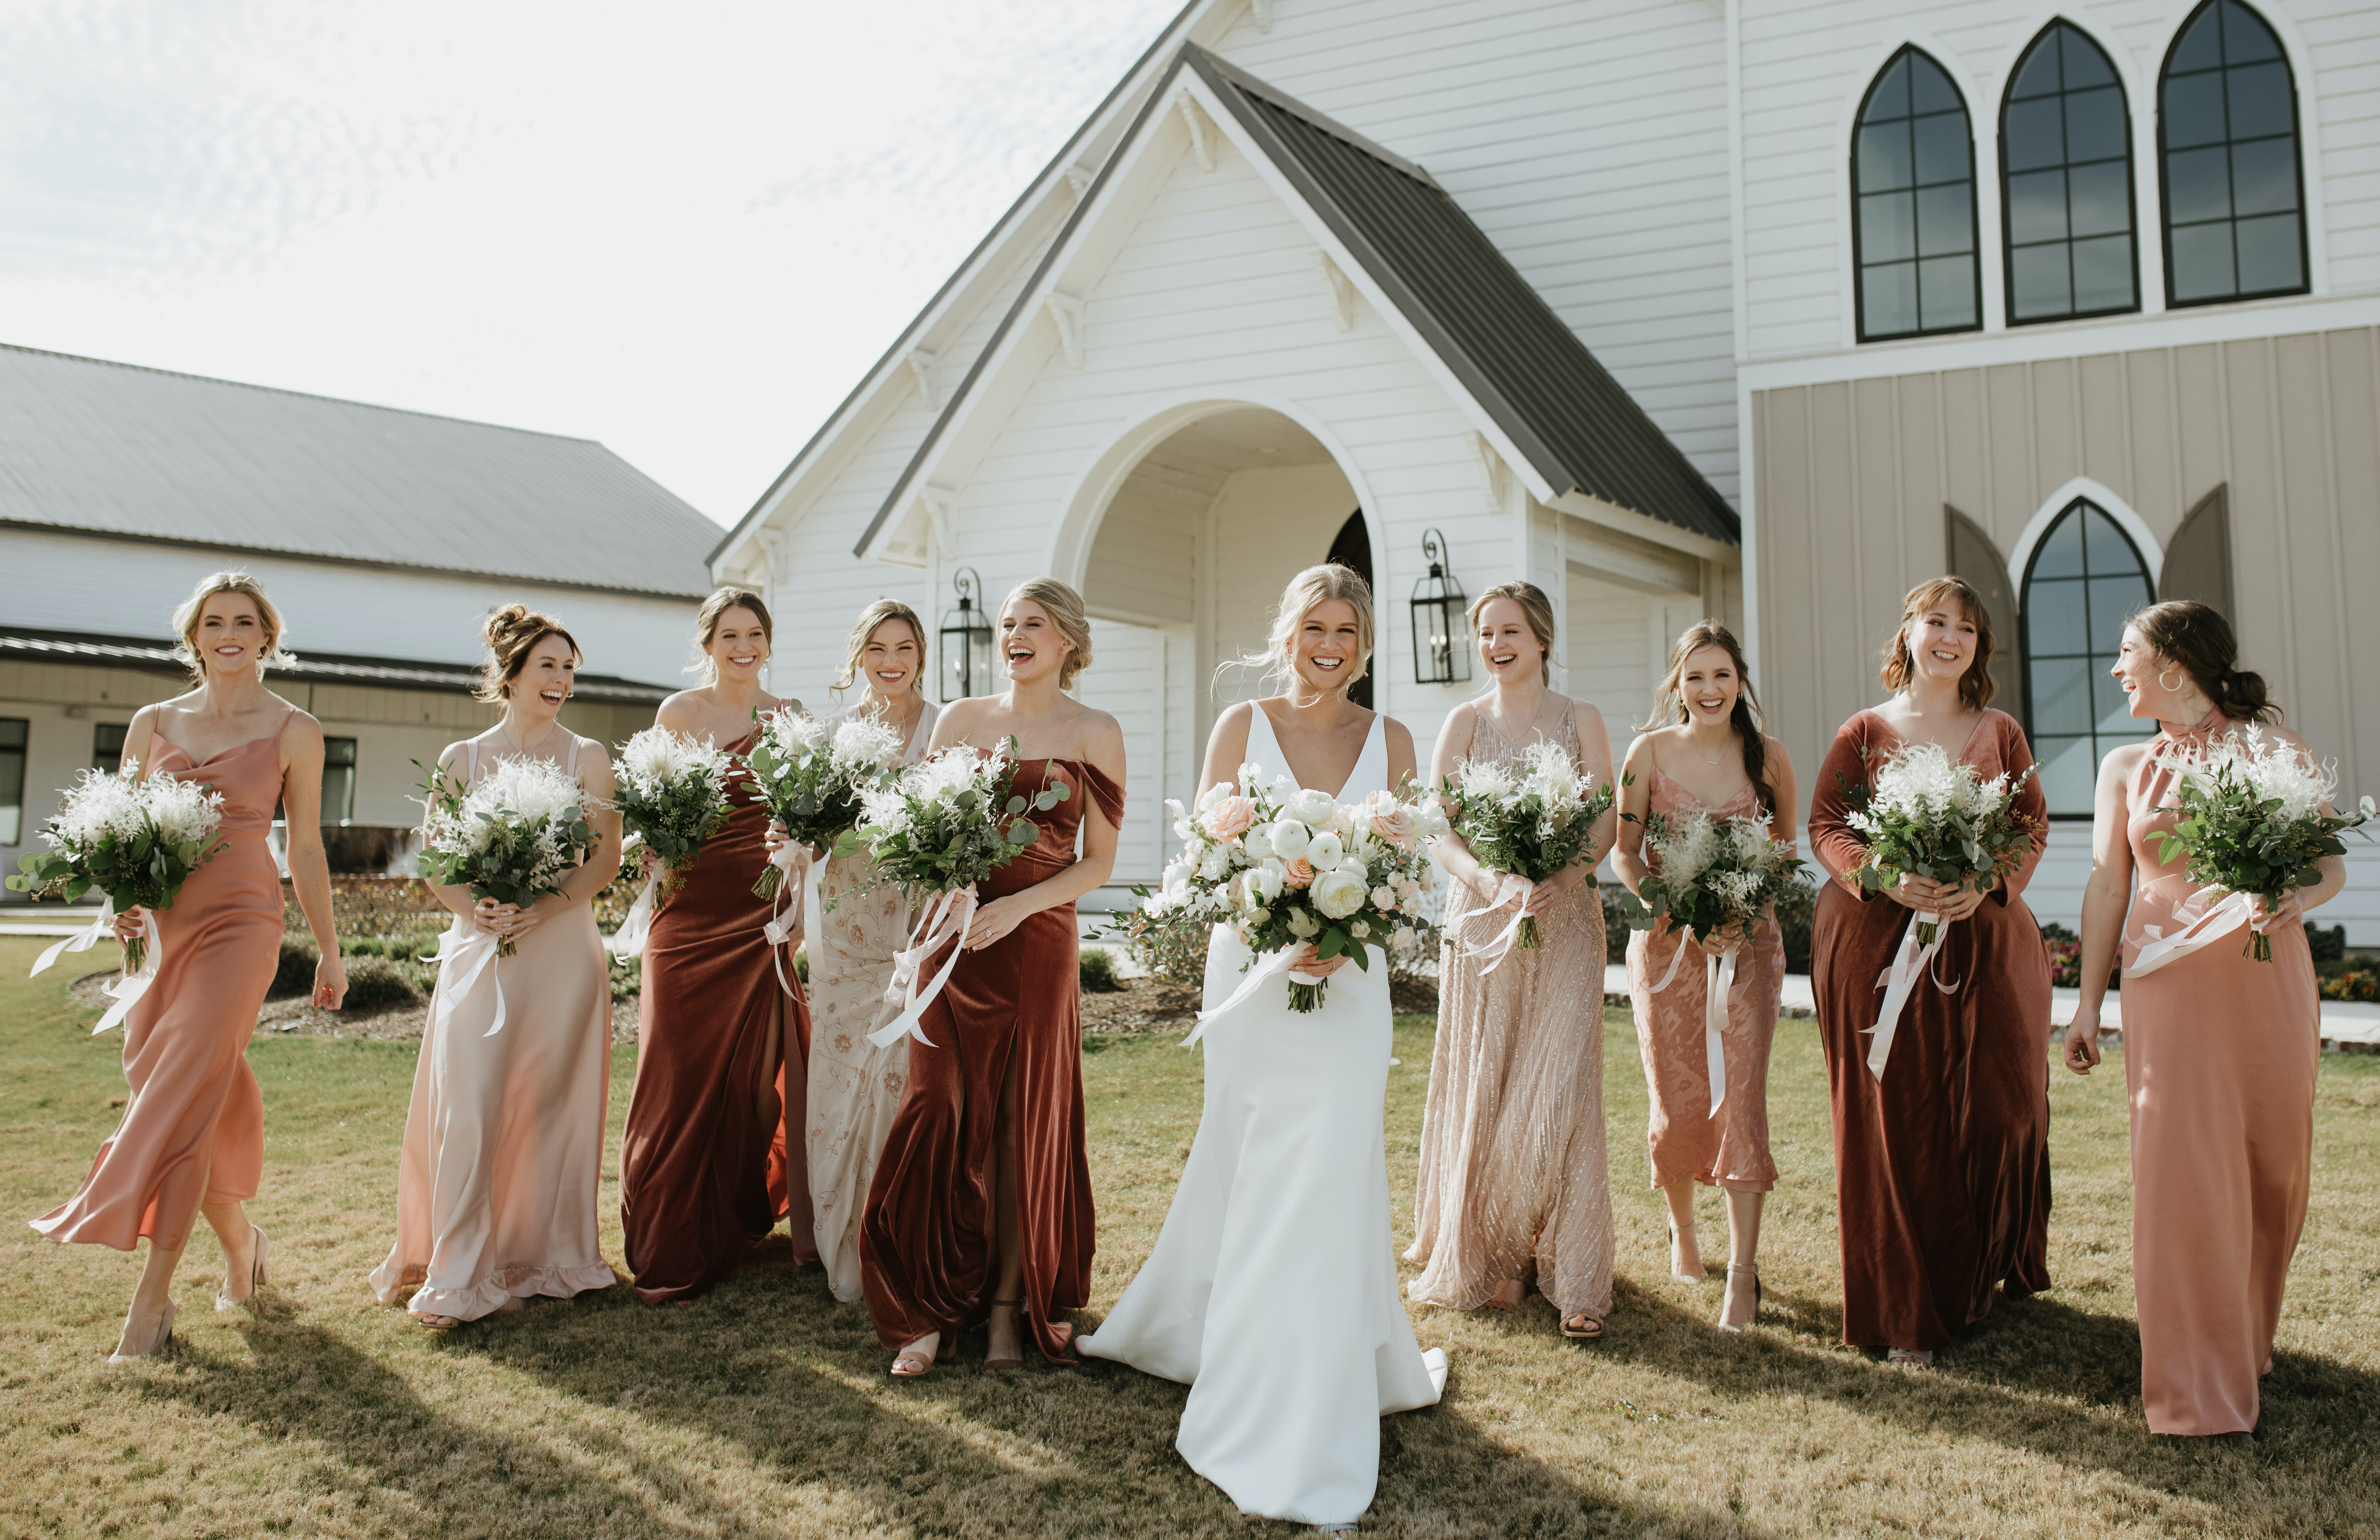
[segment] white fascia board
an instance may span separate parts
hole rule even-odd
[[[1585,521],[1698,559],[1733,568],[1742,564],[1742,552],[1739,548],[1677,527],[1575,490],[1554,499],[1540,499],[1546,505]]]

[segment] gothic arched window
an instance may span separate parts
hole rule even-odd
[[[2158,115],[2168,300],[2178,306],[2303,292],[2309,287],[2296,105],[2292,75],[2277,38],[2256,13],[2236,0],[2206,0],[2182,27],[2165,63]]]
[[[2014,324],[2133,310],[2139,304],[2129,118],[2122,87],[2106,54],[2076,27],[2061,18],[2046,27],[2017,61],[2001,113],[2001,158],[2009,320]]]
[[[2078,499],[2061,513],[2034,550],[2026,565],[2020,603],[2026,678],[2027,729],[2051,815],[2090,817],[2099,760],[2111,747],[2141,737],[2155,724],[2131,718],[2128,700],[2107,673],[2117,656],[2126,618],[2153,600],[2147,570],[2135,546],[2111,516],[2087,500]]]
[[[1869,340],[1973,329],[1980,324],[1979,266],[1972,138],[1966,104],[1952,80],[1934,60],[1912,46],[1904,46],[1879,73],[1860,110],[1852,150],[1853,229],[1859,339]]]

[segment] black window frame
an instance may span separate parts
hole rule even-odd
[[[25,843],[25,792],[29,764],[30,719],[0,718],[0,846],[13,847]],[[14,787],[8,785],[13,774]]]
[[[346,805],[341,817],[334,818],[327,794],[323,798],[320,812],[321,822],[327,825],[352,822],[358,766],[358,740],[351,736],[326,736],[324,740],[323,784],[326,794],[332,771],[342,770],[346,771]],[[337,758],[336,745],[346,745],[344,762]]]
[[[2312,293],[2310,231],[2305,181],[2303,118],[2294,68],[2278,30],[2262,12],[2241,0],[2231,0],[2262,25],[2274,42],[2289,89],[2292,166],[2295,182],[2301,281],[2293,286],[2191,299],[2178,298],[2174,277],[2172,200],[2168,171],[2166,86],[2181,42],[2202,16],[2221,0],[2204,0],[2180,21],[2161,62],[2155,81],[2156,148],[2161,248],[2167,309],[2171,309],[2239,303]],[[2235,143],[2228,122],[2227,80],[2227,115],[2223,139],[2185,147],[2192,150],[2208,149],[2218,143],[2228,152]],[[2237,226],[2240,218],[2235,211],[2228,219],[2233,233],[2233,273],[2238,276]],[[2231,67],[2227,57],[2216,72],[2227,74]],[[2236,199],[2236,181],[2229,184]]]
[[[1846,164],[1850,192],[1849,213],[1852,244],[1852,279],[1856,341],[1860,344],[1961,333],[1983,329],[1985,309],[1981,276],[1981,252],[1985,237],[1981,226],[1978,185],[1980,179],[1972,105],[1955,78],[1939,61],[1913,43],[1903,43],[1873,76],[1853,118]],[[1959,325],[1925,327],[1921,273],[1917,301],[1917,329],[1873,333],[1868,325],[1865,301],[1862,193],[1860,182],[1860,140],[1875,94],[1896,66],[1911,55],[1923,59],[1940,74],[1958,100],[1965,129],[1969,196],[1971,277],[1974,320]],[[1912,151],[1911,192],[1918,191]],[[1922,266],[1925,257],[1912,254],[1912,264]]]
[[[92,768],[103,773],[113,773],[121,768],[124,746],[128,736],[128,723],[95,722],[93,726],[92,755]],[[114,748],[106,746],[110,734],[114,734]]]
[[[2054,536],[2065,522],[2087,511],[2100,515],[2123,540],[2143,588],[2145,603],[2156,601],[2156,582],[2139,543],[2114,515],[2088,495],[2075,495],[2047,524],[2028,552],[2018,588],[2019,666],[2024,682],[2024,731],[2037,764],[2046,760],[2034,719],[2042,695],[2031,672],[2034,660],[2033,642],[2034,594],[2036,570]],[[2063,740],[2083,735],[2091,740],[2094,772],[2103,758],[2099,740],[2130,741],[2099,731],[2095,711],[2086,734],[2049,734]],[[2083,537],[2084,570],[2079,578],[2069,576],[2046,580],[2059,583],[2081,582],[2088,604],[2088,584],[2093,575],[2088,566],[2088,531]],[[2063,811],[2048,806],[2047,816],[2056,821],[2091,821],[2095,810]],[[2082,655],[2095,671],[2101,659],[2087,651]],[[2155,730],[2155,722],[2148,722],[2139,736],[2144,738]],[[2087,641],[2089,612],[2085,608]],[[2058,659],[2076,655],[2059,652]]]
[[[1998,127],[1998,177],[2000,191],[1999,229],[2003,260],[2003,319],[2008,327],[2056,324],[2112,315],[2141,313],[2143,304],[2141,278],[2137,153],[2128,90],[2110,53],[2082,26],[2060,15],[2048,21],[2017,55],[2001,93]],[[2010,191],[2008,119],[2016,83],[2036,51],[2062,27],[2087,42],[2106,64],[2120,104],[2124,139],[2125,193],[2132,294],[2129,304],[2089,310],[2071,310],[2056,316],[2018,317],[2014,261],[2016,252]],[[2072,291],[2071,182],[2068,193],[2068,234],[2062,240],[2068,249],[2070,300]],[[2061,56],[2060,101],[2070,92],[2064,84]],[[2075,163],[2061,161],[2057,168],[2070,172]],[[2052,168],[2034,166],[2019,176]]]

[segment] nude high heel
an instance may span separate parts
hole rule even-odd
[[[158,1332],[149,1347],[140,1352],[117,1352],[110,1354],[106,1363],[116,1365],[135,1363],[157,1355],[171,1342],[176,1309],[173,1302],[169,1300],[164,1309]]]
[[[245,1299],[234,1299],[220,1289],[213,1304],[218,1313],[246,1307],[253,1313],[259,1309],[258,1297],[267,1279],[266,1259],[268,1238],[260,1227],[251,1224],[253,1245],[250,1292]]]
[[[1762,1291],[1757,1265],[1729,1263],[1728,1269],[1730,1284],[1737,1275],[1749,1275],[1753,1282],[1753,1305],[1751,1313],[1739,1322],[1730,1322],[1727,1317],[1725,1302],[1723,1300],[1721,1316],[1717,1324],[1718,1330],[1731,1333],[1740,1332],[1757,1321],[1761,1303]]]

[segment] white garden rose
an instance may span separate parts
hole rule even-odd
[[[1198,867],[1199,875],[1208,881],[1220,880],[1232,868],[1231,854],[1225,846],[1213,845],[1208,847],[1201,858]]]
[[[1363,908],[1367,893],[1362,876],[1341,869],[1327,872],[1316,879],[1310,889],[1314,907],[1330,919],[1342,919]]]
[[[1397,894],[1390,888],[1385,885],[1373,889],[1370,896],[1373,906],[1383,911],[1393,910],[1397,905]]]
[[[1338,832],[1325,831],[1315,836],[1303,853],[1311,865],[1318,870],[1336,867],[1346,855],[1345,842]]]
[[[1340,810],[1336,799],[1329,794],[1299,787],[1285,802],[1285,809],[1290,819],[1306,826],[1310,829],[1330,827]]]
[[[1349,929],[1351,934],[1358,939],[1369,938],[1371,928],[1369,921],[1359,919],[1351,923]]]
[[[1312,839],[1311,831],[1306,825],[1293,819],[1283,819],[1269,826],[1267,835],[1274,855],[1284,862],[1296,860],[1305,855]]]
[[[1277,859],[1269,859],[1250,868],[1248,889],[1262,903],[1268,904],[1279,897],[1285,884],[1286,867]]]
[[[1273,856],[1277,853],[1269,834],[1269,827],[1260,827],[1249,830],[1242,838],[1241,843],[1246,858],[1250,864],[1259,863]]]

